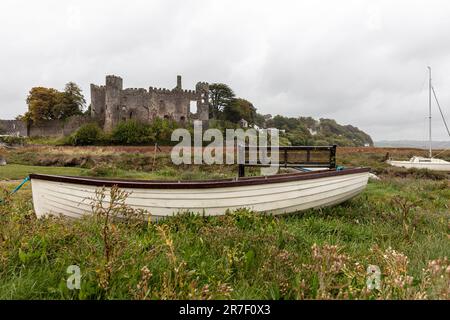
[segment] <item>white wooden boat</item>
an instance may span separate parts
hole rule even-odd
[[[356,168],[339,171],[333,170],[318,172],[308,172],[233,179],[180,182],[156,181],[128,180],[114,180],[94,178],[34,174],[30,175],[32,189],[34,208],[38,217],[49,215],[63,215],[76,218],[91,212],[91,203],[96,190],[101,187],[110,188],[115,185],[129,193],[126,203],[132,208],[145,210],[150,214],[152,219],[170,216],[178,213],[189,212],[211,215],[223,215],[228,210],[235,210],[239,208],[248,208],[257,212],[275,214],[291,213],[307,209],[335,205],[356,196],[366,187],[369,175],[369,168]]]
[[[408,161],[400,161],[388,160],[387,163],[393,166],[406,168],[410,168],[425,169],[439,171],[450,171],[450,162],[440,159],[419,157],[415,156]]]

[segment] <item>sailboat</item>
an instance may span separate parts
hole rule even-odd
[[[432,150],[432,137],[431,118],[432,92],[439,107],[443,121],[450,137],[450,132],[447,125],[438,101],[432,84],[431,71],[431,67],[428,66],[429,74],[429,117],[428,115],[429,123],[429,153],[428,157],[413,156],[409,161],[399,161],[388,159],[387,163],[393,166],[398,167],[408,168],[425,169],[439,171],[450,171],[450,162],[440,159],[433,157]]]

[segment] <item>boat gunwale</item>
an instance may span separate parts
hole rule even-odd
[[[188,181],[167,181],[147,180],[115,179],[75,176],[54,175],[38,174],[30,174],[30,179],[42,180],[47,181],[85,185],[103,187],[107,187],[118,186],[119,188],[156,189],[192,189],[215,188],[233,187],[259,185],[307,180],[331,177],[353,174],[369,172],[370,168],[362,167],[364,168],[351,168],[338,171],[334,170],[303,172],[287,174],[280,174],[269,176],[245,177],[241,178],[208,180]]]

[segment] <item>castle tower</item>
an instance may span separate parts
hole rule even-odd
[[[105,86],[99,86],[92,84],[90,85],[91,99],[91,117],[95,119],[100,122],[103,127],[105,115]]]
[[[120,103],[121,95],[123,88],[123,82],[122,78],[111,75],[106,76],[105,101],[105,120],[104,127],[105,131],[110,131],[118,124],[120,115]]]
[[[200,120],[204,121],[209,120],[209,103],[208,101],[209,87],[208,83],[204,82],[198,82],[196,85],[196,92],[198,96],[197,103],[197,119]]]

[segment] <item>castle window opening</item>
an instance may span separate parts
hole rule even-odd
[[[190,112],[194,114],[198,113],[197,112],[197,101],[190,101]]]

